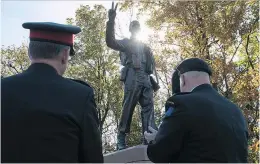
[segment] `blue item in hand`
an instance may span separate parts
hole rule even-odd
[[[174,108],[173,107],[169,107],[169,108],[165,114],[166,118],[168,116],[171,116],[174,111]]]

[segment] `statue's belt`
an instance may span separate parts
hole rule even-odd
[[[135,68],[132,64],[131,66],[127,65],[124,66],[124,67],[133,69],[133,70],[137,71],[141,71],[148,74],[144,69],[146,68],[141,69],[143,68]]]

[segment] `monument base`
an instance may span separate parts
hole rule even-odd
[[[140,145],[136,146],[121,150],[111,153],[104,155],[104,163],[152,163],[147,156],[147,155],[146,151],[147,147],[146,145]]]

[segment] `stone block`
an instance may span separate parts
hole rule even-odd
[[[122,150],[107,154],[104,155],[104,162],[107,163],[151,163],[147,156],[147,155],[146,151],[147,147],[146,145],[138,145],[133,147],[132,147]]]

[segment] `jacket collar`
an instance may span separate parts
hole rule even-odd
[[[44,63],[34,63],[33,65],[32,63],[26,71],[29,72],[36,72],[41,74],[44,73],[42,74],[47,74],[58,75],[57,71],[56,70],[56,69],[49,65]]]
[[[212,86],[209,84],[202,84],[194,88],[191,92],[196,92],[202,90],[207,90],[212,89]]]

